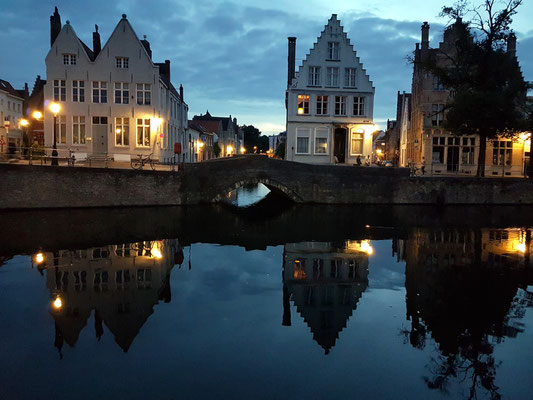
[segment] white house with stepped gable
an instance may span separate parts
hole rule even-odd
[[[295,73],[296,37],[288,37],[288,77],[286,97],[287,119],[286,117],[287,137],[286,160],[318,164],[356,164],[358,157],[362,162],[372,154],[373,108],[375,89],[361,62],[335,14],[333,14],[316,42],[297,71]]]
[[[45,112],[44,117],[45,147],[52,147],[54,134],[53,115],[49,108],[50,102],[57,102],[61,108],[57,117],[57,136],[56,141],[60,157],[70,148],[74,151],[78,159],[86,155],[106,154],[116,160],[129,161],[131,156],[151,154],[161,162],[174,162],[179,160],[174,155],[174,143],[180,143],[183,151],[187,151],[187,117],[188,107],[183,98],[183,87],[177,92],[170,80],[170,60],[154,64],[149,42],[145,39],[140,41],[124,13],[106,44],[102,48],[97,25],[93,37],[93,46],[92,50],[79,39],[69,21],[62,27],[57,7],[51,18],[51,47],[46,59],[47,82],[44,89]],[[187,155],[182,153],[179,161],[187,160]]]

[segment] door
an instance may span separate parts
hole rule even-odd
[[[93,153],[97,153],[102,154],[108,151],[107,141],[108,135],[108,127],[107,123],[108,123],[107,117],[98,117],[96,115],[93,119]]]
[[[455,146],[449,146],[447,150],[447,171],[454,172],[458,170],[459,158],[459,147]]]
[[[335,162],[341,163],[345,163],[346,155],[346,128],[336,128],[334,134],[334,150]]]

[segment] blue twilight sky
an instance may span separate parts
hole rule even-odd
[[[91,47],[94,24],[98,24],[103,46],[124,12],[140,39],[145,34],[151,44],[155,62],[171,59],[172,82],[177,86],[183,83],[186,101],[190,107],[190,117],[208,110],[214,115],[238,117],[239,124],[255,124],[266,134],[277,133],[285,128],[284,92],[286,85],[287,36],[297,36],[297,64],[302,61],[332,14],[337,14],[376,88],[374,119],[381,129],[388,118],[395,119],[396,91],[411,91],[411,69],[405,59],[419,40],[421,23],[428,20],[431,25],[431,39],[434,45],[441,38],[443,27],[447,21],[437,17],[441,6],[451,4],[454,0],[411,0],[395,1],[375,0],[371,2],[358,0],[246,0],[221,1],[205,0],[114,0],[75,1],[71,0],[0,0],[4,6],[0,15],[2,58],[0,65],[0,78],[7,80],[19,89],[27,81],[31,88],[37,74],[46,77],[44,59],[49,49],[49,17],[57,4],[63,23],[69,20],[80,38]],[[525,78],[533,82],[533,27],[530,22],[533,12],[533,1],[526,0],[515,17],[513,26],[518,38],[518,55]]]

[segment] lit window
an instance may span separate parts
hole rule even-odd
[[[116,67],[119,68],[124,69],[129,68],[129,58],[125,57],[116,57]]]
[[[298,95],[298,114],[301,115],[307,115],[309,114],[309,110],[310,96],[308,95]]]
[[[492,142],[493,148],[493,165],[505,166],[510,166],[512,163],[512,150],[513,144],[511,140],[496,140]]]
[[[84,102],[85,96],[85,90],[84,81],[79,81],[75,80],[73,81],[72,90],[72,101],[75,102]]]
[[[72,143],[75,144],[84,144],[86,143],[85,136],[86,129],[85,128],[85,116],[73,116],[73,138]]]
[[[149,147],[150,145],[150,135],[151,131],[150,126],[150,119],[137,119],[137,139],[136,143],[138,147]]]
[[[63,64],[66,65],[76,65],[76,55],[74,54],[63,54]]]
[[[351,155],[362,155],[363,153],[364,135],[364,130],[362,129],[354,129],[353,131],[352,129],[351,140]]]
[[[315,154],[327,154],[328,152],[328,141],[327,137],[316,137],[315,140]]]
[[[115,94],[115,104],[129,104],[129,83],[121,83],[119,82],[114,84]]]
[[[328,42],[328,59],[331,60],[339,60],[339,42]]]
[[[125,118],[115,118],[115,144],[118,146],[129,146],[129,118]]]
[[[355,96],[354,98],[353,111],[353,115],[356,116],[364,116],[365,114],[365,97]]]

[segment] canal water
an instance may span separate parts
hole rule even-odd
[[[284,208],[274,201],[267,208],[261,198],[268,191],[247,189],[238,195],[246,209],[227,205],[212,207],[9,212],[0,213],[0,318],[0,399],[274,399],[297,398],[322,399],[530,399],[533,388],[533,260],[529,260],[533,211],[527,208],[305,207]]]

